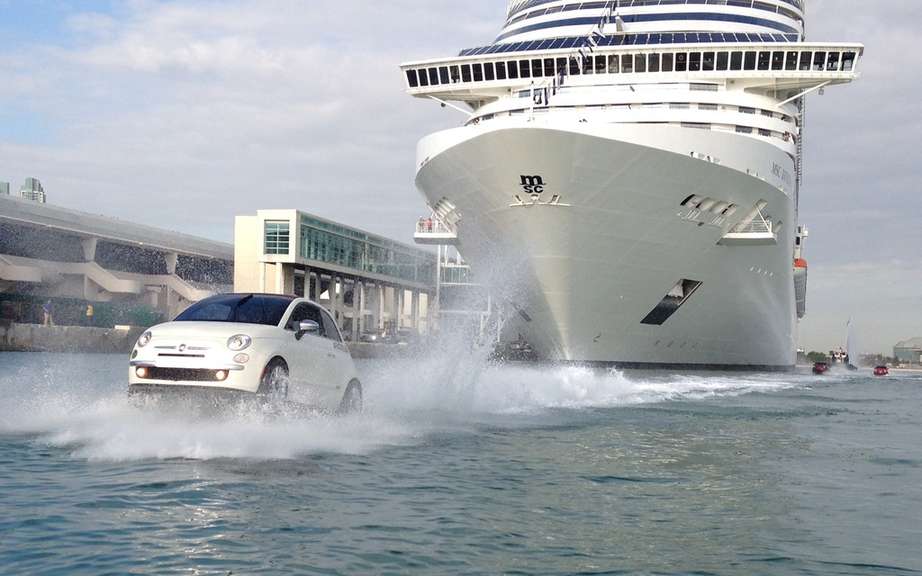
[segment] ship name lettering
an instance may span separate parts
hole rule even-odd
[[[532,195],[539,195],[543,193],[545,184],[542,176],[538,175],[521,175],[520,177],[522,189],[523,189],[524,193]]]

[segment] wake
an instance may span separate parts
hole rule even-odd
[[[579,368],[544,368],[510,365],[498,366],[464,355],[393,361],[372,361],[360,365],[365,391],[365,411],[347,416],[294,412],[268,413],[258,410],[241,410],[206,418],[193,414],[145,410],[129,403],[124,386],[125,359],[120,356],[21,355],[13,372],[0,374],[0,434],[33,435],[34,441],[70,451],[77,458],[108,461],[183,458],[203,460],[221,458],[288,459],[319,453],[364,454],[387,447],[416,445],[437,432],[476,433],[481,426],[542,425],[548,412],[554,411],[556,419],[576,418],[586,409],[606,409],[672,401],[688,401],[759,392],[771,392],[804,385],[811,379],[795,375],[686,375],[601,371]]]

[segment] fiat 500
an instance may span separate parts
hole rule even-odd
[[[129,375],[129,396],[189,393],[234,396],[253,396],[265,402],[291,401],[322,410],[348,412],[360,409],[362,405],[362,389],[353,360],[338,327],[329,312],[314,302],[289,296],[261,294],[222,294],[205,299],[189,307],[172,321],[152,327],[141,335],[131,353]]]

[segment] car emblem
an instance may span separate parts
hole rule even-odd
[[[182,352],[186,350],[186,345],[184,344],[180,344],[178,348],[179,351]]]

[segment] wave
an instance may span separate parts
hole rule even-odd
[[[365,387],[366,411],[355,416],[305,415],[301,413],[269,414],[251,410],[225,414],[220,418],[203,418],[190,414],[142,410],[128,403],[124,387],[124,358],[63,355],[21,356],[18,368],[8,375],[0,375],[0,434],[29,434],[38,442],[70,451],[74,457],[92,460],[189,459],[241,458],[286,459],[321,453],[362,454],[388,446],[412,445],[442,431],[473,431],[485,422],[502,426],[509,415],[540,427],[548,410],[576,412],[670,401],[694,400],[756,392],[770,392],[804,384],[805,378],[789,375],[672,375],[657,373],[631,373],[560,367],[496,366],[468,357],[434,357],[411,361],[366,362],[361,365]]]

